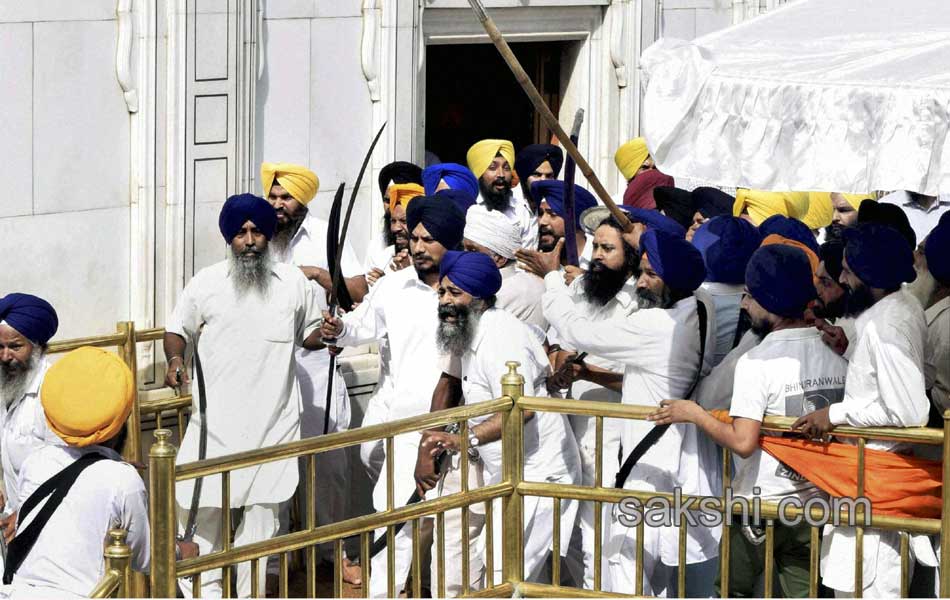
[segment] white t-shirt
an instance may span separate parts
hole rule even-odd
[[[800,416],[842,401],[848,363],[825,345],[818,330],[810,327],[775,331],[766,336],[761,343],[739,359],[736,368],[730,415],[761,421],[764,416]],[[756,449],[749,458],[744,459],[736,455],[736,476],[733,483],[734,495],[753,496],[753,487],[760,488],[759,496],[764,500],[778,500],[784,497],[796,495],[804,501],[821,492],[809,481],[761,449]]]

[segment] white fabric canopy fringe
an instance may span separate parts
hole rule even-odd
[[[662,38],[642,54],[641,66],[645,91],[643,133],[659,169],[675,177],[692,178],[718,185],[777,190],[862,192],[902,189],[933,195],[950,191],[950,0],[799,0],[755,19],[688,42]]]

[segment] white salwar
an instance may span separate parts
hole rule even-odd
[[[253,289],[239,295],[233,284],[227,260],[200,270],[185,287],[165,330],[183,337],[200,355],[206,390],[206,415],[200,414],[197,373],[192,373],[193,413],[177,456],[177,465],[197,461],[202,418],[207,420],[207,459],[277,445],[300,439],[301,398],[296,373],[295,349],[320,325],[322,317],[314,290],[298,268],[276,262],[271,268],[267,298]],[[293,496],[299,480],[296,460],[286,460],[231,472],[230,508],[246,508],[242,528],[254,533],[241,539],[242,544],[272,537],[278,530],[277,505]],[[221,477],[207,477],[202,485],[195,539],[203,555],[220,548]],[[176,484],[176,498],[179,508],[179,522],[184,530],[195,484],[194,479]],[[202,576],[202,595],[220,595],[220,570]],[[238,595],[250,594],[249,564],[238,565]],[[260,578],[263,582],[265,561],[260,561]],[[190,581],[184,584],[184,594],[191,592]]]

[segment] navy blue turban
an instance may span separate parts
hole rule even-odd
[[[892,290],[899,288],[902,283],[913,281],[916,277],[914,266],[913,248],[905,237],[895,228],[877,223],[861,223],[844,231],[845,249],[844,257],[851,271],[863,282],[870,287]]]
[[[412,163],[404,161],[395,161],[384,166],[380,171],[378,179],[379,190],[384,200],[387,204],[389,199],[386,194],[387,188],[392,184],[401,184],[414,183],[422,185],[422,168]]]
[[[932,230],[926,239],[925,246],[925,253],[927,260],[928,269],[933,277],[940,283],[946,286],[950,286],[950,212],[945,212],[939,221],[937,227]]]
[[[478,252],[449,251],[442,258],[440,262],[440,280],[446,276],[459,288],[477,298],[487,298],[496,294],[501,287],[502,277],[498,268],[488,255]]]
[[[699,251],[682,237],[670,234],[663,230],[651,229],[644,233],[640,239],[641,250],[646,254],[653,269],[670,289],[681,293],[692,292],[699,287],[706,277],[706,273],[702,256]]]
[[[650,229],[662,231],[677,237],[685,238],[686,232],[685,228],[677,222],[656,210],[632,207],[626,207],[623,210],[630,216],[631,221],[643,223]]]
[[[412,199],[408,206],[406,213],[408,229],[410,236],[420,222],[432,237],[448,250],[453,250],[458,247],[462,240],[465,223],[465,216],[453,202],[447,202],[445,198],[434,196],[421,196]]]
[[[58,329],[58,317],[56,311],[46,300],[29,294],[17,293],[11,293],[0,299],[0,321],[3,321],[33,343],[45,346]]]
[[[531,193],[537,202],[546,201],[554,212],[561,218],[565,217],[564,197],[566,188],[563,181],[551,180],[541,180],[532,184]],[[585,210],[597,206],[597,201],[591,193],[582,187],[575,185],[574,203],[575,229],[582,229],[580,216]]]
[[[449,199],[456,205],[463,214],[466,214],[468,209],[476,203],[476,198],[463,189],[444,189],[435,193],[435,196]]]
[[[441,163],[425,168],[422,173],[422,184],[427,196],[434,195],[439,184],[443,180],[452,189],[462,189],[477,198],[479,191],[478,181],[474,174],[465,166],[455,163]]]
[[[245,222],[251,221],[268,240],[272,239],[277,223],[277,217],[275,209],[264,199],[249,193],[229,197],[223,206],[219,218],[219,228],[226,242],[230,244],[234,237],[239,233]]]
[[[794,219],[778,214],[777,214],[768,218],[760,224],[758,229],[763,239],[769,235],[773,234],[777,234],[788,239],[800,242],[809,248],[817,255],[820,251],[819,245],[814,234],[804,222]]]
[[[811,265],[807,256],[800,248],[779,244],[772,244],[757,249],[749,261],[746,271],[746,285],[751,296],[767,311],[781,317],[792,318],[801,318],[807,306],[816,296]]]
[[[691,242],[703,254],[707,275],[707,281],[731,284],[742,284],[745,280],[746,267],[751,257],[761,243],[762,237],[758,230],[747,220],[732,216],[718,216],[712,218],[697,229]]]
[[[695,211],[697,211],[706,218],[710,218],[723,215],[732,215],[735,202],[735,198],[717,188],[711,187],[698,187],[691,192]]]
[[[526,181],[528,177],[532,175],[540,164],[546,161],[550,163],[555,178],[559,176],[563,163],[563,152],[558,146],[550,144],[533,144],[524,147],[521,151],[517,153],[514,166],[515,171],[518,175],[519,179]]]
[[[912,248],[916,248],[917,244],[916,233],[910,224],[907,216],[901,207],[891,204],[876,202],[861,202],[858,212],[858,223],[876,223],[889,226],[898,231],[909,243]]]
[[[839,281],[842,270],[842,262],[844,251],[844,244],[839,241],[830,241],[820,245],[819,258],[825,265],[825,269],[830,277],[837,283]]]
[[[695,211],[691,192],[679,188],[662,186],[653,188],[653,196],[657,209],[662,211],[664,215],[669,217],[687,229],[692,225]]]

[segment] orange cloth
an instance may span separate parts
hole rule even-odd
[[[391,213],[397,204],[402,204],[404,209],[408,207],[409,201],[413,198],[424,195],[424,188],[420,185],[413,183],[407,183],[405,184],[393,184],[389,186],[389,208]]]
[[[900,517],[940,519],[941,515],[942,462],[924,459],[879,450],[865,449],[865,495],[871,503],[873,514]],[[826,444],[803,439],[762,436],[758,442],[763,450],[790,467],[821,489],[834,497],[855,497],[857,490],[858,448],[853,445],[835,442]],[[733,421],[726,410],[716,410],[711,413],[722,422]]]
[[[765,246],[775,244],[781,244],[797,248],[803,251],[808,259],[816,285],[817,285],[817,270],[820,264],[820,260],[813,250],[801,242],[787,238],[778,234],[770,234],[762,241],[761,246]]]

